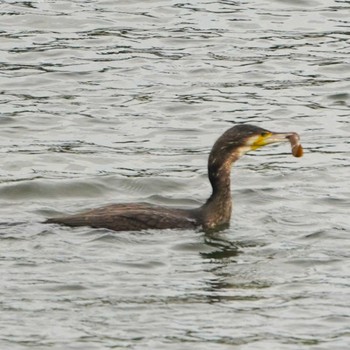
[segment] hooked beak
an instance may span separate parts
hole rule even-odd
[[[251,149],[255,150],[256,149],[270,144],[282,142],[290,142],[290,139],[294,137],[295,138],[296,136],[299,140],[299,135],[294,132],[282,132],[284,133],[271,132],[267,132],[260,135],[253,141],[251,145]]]

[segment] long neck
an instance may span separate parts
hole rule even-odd
[[[219,168],[215,167],[210,163],[208,165],[208,175],[212,188],[212,193],[207,202],[213,205],[220,207],[224,205],[232,203],[231,196],[231,181],[230,177],[231,173],[231,162],[227,161]]]
[[[239,155],[235,152],[227,154],[226,157],[221,157],[217,158],[217,153],[214,148],[209,156],[208,167],[208,175],[212,188],[212,193],[206,203],[202,206],[203,220],[203,226],[205,230],[220,228],[224,226],[229,226],[232,208],[232,203],[230,179],[232,163],[238,159]]]

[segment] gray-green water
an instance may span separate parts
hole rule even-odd
[[[272,1],[73,1],[43,0],[39,1],[2,1],[0,5],[0,272],[0,348],[5,350],[44,349],[175,349],[221,350],[234,349],[350,349],[350,221],[349,216],[350,52],[349,1],[324,0]],[[224,130],[239,122],[247,122],[277,131],[296,131],[301,135],[305,151],[303,159],[292,158],[289,145],[264,148],[241,159],[234,167],[232,177],[235,206],[230,229],[213,236],[191,231],[165,231],[137,233],[117,233],[87,228],[74,229],[40,224],[45,217],[61,213],[73,212],[114,202],[142,201],[181,206],[197,206],[205,200],[210,191],[206,175],[207,156],[213,142]]]

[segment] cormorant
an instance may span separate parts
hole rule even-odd
[[[230,223],[232,204],[230,185],[230,174],[232,164],[247,152],[269,144],[287,141],[291,143],[293,156],[301,157],[303,152],[298,134],[292,132],[284,133],[277,133],[255,126],[244,124],[239,124],[227,130],[215,143],[210,153],[208,163],[208,175],[212,188],[212,193],[208,200],[200,207],[192,209],[174,208],[142,203],[113,204],[72,215],[47,219],[46,223],[54,223],[72,226],[89,226],[97,228],[105,228],[117,231],[138,231],[148,229],[165,229],[169,228],[192,229],[199,227],[206,232],[211,231],[217,231],[228,227]]]

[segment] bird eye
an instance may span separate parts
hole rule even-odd
[[[268,134],[268,132],[262,132],[261,135],[262,137],[266,137]]]

